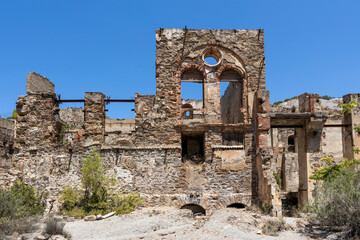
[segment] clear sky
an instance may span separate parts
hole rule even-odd
[[[63,99],[84,98],[85,91],[99,91],[112,98],[132,99],[136,92],[143,94],[155,94],[155,30],[159,28],[180,28],[219,29],[265,29],[266,80],[272,103],[307,92],[338,97],[348,93],[359,92],[360,68],[360,1],[356,0],[301,0],[261,0],[235,1],[217,0],[198,1],[194,0],[163,1],[77,0],[22,0],[0,0],[0,116],[5,117],[9,116],[14,108],[18,96],[25,94],[26,77],[29,72],[34,71],[49,78],[55,85],[55,92],[61,95]],[[107,106],[111,118],[123,118],[134,117],[133,104],[113,103]],[[75,104],[68,104],[60,107],[79,106]]]

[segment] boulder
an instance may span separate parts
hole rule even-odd
[[[51,81],[37,73],[33,72],[30,72],[27,77],[27,81],[26,88],[27,94],[32,95],[30,94],[41,95],[51,96],[54,95],[54,90],[55,86]]]

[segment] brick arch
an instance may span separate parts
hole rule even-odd
[[[177,75],[178,79],[182,80],[181,79],[181,77],[183,73],[189,70],[195,70],[200,72],[204,80],[206,79],[206,73],[203,68],[203,67],[197,64],[188,64],[184,66],[179,70],[178,69]]]
[[[176,64],[179,66],[181,66],[181,64],[188,55],[192,52],[201,48],[205,48],[216,47],[220,49],[222,48],[227,50],[228,51],[234,56],[238,59],[245,71],[245,65],[244,60],[239,56],[241,56],[241,52],[235,48],[234,48],[227,44],[221,44],[217,41],[213,40],[211,40],[206,43],[198,43],[193,45],[190,49],[186,49],[183,54],[176,59]]]
[[[220,81],[220,77],[223,72],[228,70],[232,70],[235,71],[240,74],[243,79],[243,81],[247,78],[246,73],[245,71],[232,64],[220,64],[220,66],[218,70],[216,71],[215,76],[218,81]]]

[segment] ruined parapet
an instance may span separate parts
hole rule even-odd
[[[344,157],[348,158],[349,159],[356,159],[360,158],[360,155],[358,154],[353,153],[352,150],[356,148],[360,148],[360,133],[358,133],[353,129],[356,127],[360,127],[360,95],[359,93],[357,94],[350,94],[343,96],[343,102],[345,103],[349,103],[352,101],[358,104],[358,105],[352,108],[351,112],[344,112],[344,123],[346,126],[344,130],[343,139],[345,145],[344,146]]]
[[[104,139],[105,127],[105,94],[98,92],[85,92],[85,105],[84,103],[85,110],[85,131],[86,139],[85,146],[96,145],[102,144]]]
[[[299,102],[299,111],[302,112],[307,112],[314,113],[320,111],[321,109],[319,102],[320,102],[319,99],[320,98],[319,94],[315,94],[303,93],[302,95],[298,96]]]
[[[52,143],[56,142],[56,121],[54,112],[56,106],[55,101],[54,84],[52,83],[46,78],[36,73],[31,72],[27,77],[27,91],[28,95],[23,95],[19,97],[16,103],[16,110],[19,116],[17,117],[16,136],[16,143],[18,148],[27,147],[31,146],[35,148],[39,145],[43,145],[43,143]]]
[[[28,95],[36,95],[49,96],[53,96],[54,92],[55,85],[48,79],[46,77],[42,76],[39,74],[34,72],[30,72],[27,77],[27,79],[26,90]]]
[[[6,167],[10,167],[11,165],[11,159],[13,150],[13,146],[15,138],[15,132],[16,120],[12,119],[6,119],[0,118],[0,168]]]

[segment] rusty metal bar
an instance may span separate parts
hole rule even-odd
[[[345,127],[352,126],[350,124],[325,124],[324,127]]]
[[[271,125],[271,128],[303,128],[303,125]]]
[[[55,100],[56,103],[73,102],[82,102],[82,103],[86,101],[83,99],[67,99],[65,100],[61,99],[59,100]],[[106,103],[117,102],[135,102],[135,100],[133,99],[111,99],[109,100],[105,100]]]

